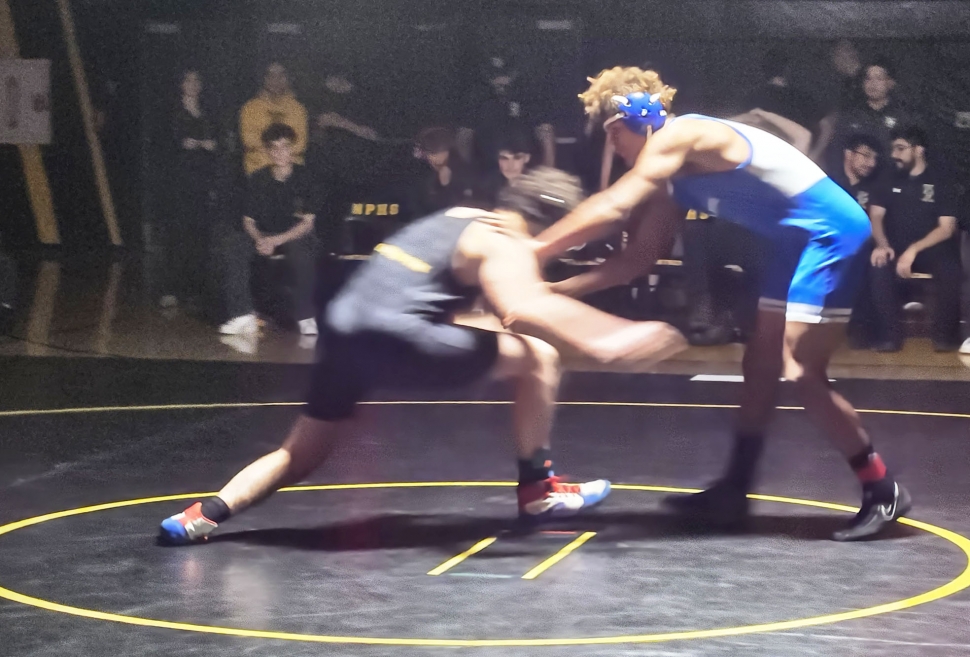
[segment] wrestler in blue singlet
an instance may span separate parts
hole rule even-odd
[[[815,164],[795,147],[765,131],[736,122],[691,114],[672,120],[691,119],[716,121],[732,128],[748,142],[750,150],[747,160],[733,171],[676,176],[670,180],[670,191],[675,200],[686,208],[695,209],[744,226],[768,239],[772,249],[762,285],[759,307],[763,310],[785,312],[789,321],[812,323],[848,321],[866,264],[859,254],[872,232],[866,212]]]

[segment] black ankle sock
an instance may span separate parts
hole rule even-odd
[[[530,459],[522,460],[518,460],[519,479],[519,483],[531,483],[547,479],[553,475],[552,469],[551,450],[544,448],[540,448],[534,453]]]
[[[894,478],[888,474],[881,479],[876,481],[863,483],[863,488],[864,492],[869,493],[873,501],[888,503],[894,499],[896,492]]]
[[[757,468],[764,446],[764,436],[760,434],[754,434],[736,433],[728,468],[724,478],[725,482],[742,490],[747,493],[752,489]]]
[[[231,511],[223,500],[217,496],[203,500],[201,510],[204,517],[216,523],[221,523],[228,519],[231,515]]]

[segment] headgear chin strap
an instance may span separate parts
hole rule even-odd
[[[617,95],[611,98],[617,109],[617,114],[606,122],[606,126],[617,120],[621,120],[627,128],[638,134],[646,135],[649,127],[653,133],[664,127],[667,117],[667,112],[660,99],[660,93],[650,95],[644,92],[635,92],[625,96]]]

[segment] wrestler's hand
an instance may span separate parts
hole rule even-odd
[[[912,277],[912,266],[916,256],[917,252],[911,249],[907,249],[898,259],[896,265],[896,269],[897,275],[901,278],[907,279]]]
[[[873,251],[871,257],[871,264],[875,267],[884,267],[890,261],[896,257],[894,251],[891,247],[885,246],[887,247],[876,247]]]

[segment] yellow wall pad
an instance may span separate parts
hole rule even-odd
[[[956,546],[968,560],[962,572],[949,582],[919,595],[866,608],[803,618],[739,626],[685,631],[605,636],[529,638],[440,638],[316,635],[176,622],[81,608],[23,594],[0,586],[0,598],[46,610],[90,619],[121,623],[129,625],[228,636],[314,643],[428,647],[535,647],[653,643],[707,639],[783,631],[861,619],[908,609],[953,595],[970,587],[970,540],[950,530],[902,517],[900,523],[934,535]],[[128,500],[78,508],[39,516],[0,526],[0,536],[25,528],[64,518],[120,508],[191,499],[215,495],[210,492],[172,495]],[[282,489],[287,492],[370,489],[460,487],[514,487],[516,482],[392,482],[302,486]],[[853,514],[857,509],[845,505],[803,499],[750,494],[750,499],[825,509]],[[616,484],[612,490],[639,491],[655,493],[694,493],[698,490],[657,486]]]
[[[121,246],[122,242],[102,149],[95,123],[95,114],[89,91],[69,0],[56,0],[59,12],[73,78],[81,111],[85,134],[89,145],[96,184],[103,215],[111,243],[115,246]]]

